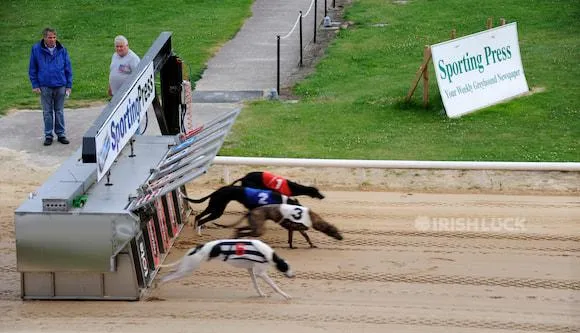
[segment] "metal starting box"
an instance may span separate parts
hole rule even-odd
[[[236,109],[194,129],[185,128],[182,121],[185,110],[195,111],[180,102],[182,82],[180,62],[171,52],[171,33],[163,32],[140,62],[138,69],[126,82],[85,135],[82,147],[66,160],[42,186],[14,211],[17,269],[21,274],[21,295],[23,299],[84,299],[107,300],[139,300],[154,278],[160,265],[188,218],[187,204],[179,196],[180,191],[185,193],[185,184],[205,173],[221,147],[240,110]],[[142,135],[137,132],[144,122],[148,107],[154,108],[161,135]],[[161,103],[155,88],[155,76],[160,73]]]

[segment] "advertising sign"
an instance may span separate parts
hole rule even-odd
[[[100,181],[106,173],[122,149],[129,141],[139,128],[140,122],[144,117],[155,96],[155,88],[153,63],[150,63],[143,71],[133,85],[120,102],[100,129],[95,137],[97,168],[97,181]]]
[[[155,227],[153,219],[150,219],[146,225],[146,237],[149,243],[151,256],[150,261],[150,267],[153,271],[160,263],[160,253],[156,234]]]
[[[165,253],[169,251],[170,241],[170,237],[168,231],[168,229],[161,197],[156,199],[154,204],[156,209],[156,221],[158,233],[161,242],[159,244],[160,252]]]
[[[173,237],[177,236],[179,230],[177,218],[178,214],[175,207],[173,199],[174,192],[170,192],[165,196],[163,197],[165,212],[166,210],[166,217],[169,221],[170,229],[169,227],[170,235]]]
[[[439,89],[448,117],[455,118],[474,111],[500,102],[522,94],[529,91],[521,61],[516,22],[474,34],[444,42],[431,46],[431,52]]]
[[[187,213],[188,213],[186,205],[184,202],[184,199],[180,198],[176,192],[173,198],[173,203],[176,208],[177,214],[178,212],[177,218],[177,223],[182,224],[186,223],[187,217]],[[186,187],[182,186],[178,189],[185,192],[185,188]]]
[[[138,282],[141,287],[146,287],[150,279],[151,273],[149,266],[148,254],[146,244],[142,233],[140,233],[130,242],[132,243],[133,255],[134,262],[136,267],[136,271],[138,275]]]

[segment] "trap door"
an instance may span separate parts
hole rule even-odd
[[[216,118],[192,131],[178,136],[178,143],[169,147],[164,157],[152,171],[148,179],[140,188],[139,195],[130,202],[127,208],[130,211],[134,211],[154,201],[205,173],[222,146],[224,141],[241,109],[237,108]]]

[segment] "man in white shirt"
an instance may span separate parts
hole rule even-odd
[[[127,38],[121,35],[115,37],[114,41],[115,45],[115,52],[112,56],[110,67],[109,84],[109,88],[108,90],[109,96],[113,96],[119,89],[127,78],[137,69],[140,59],[129,47]]]

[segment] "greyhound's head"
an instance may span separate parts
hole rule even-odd
[[[302,206],[298,200],[294,198],[292,198],[288,197],[287,196],[285,204],[286,203],[290,205],[295,205]]]
[[[294,274],[289,265],[285,260],[280,257],[274,252],[273,254],[273,258],[272,259],[278,271],[282,272],[287,276],[285,277],[293,278]]]
[[[207,249],[205,244],[201,244],[189,250],[184,256],[183,262],[186,263],[188,271],[193,271],[199,267],[203,261],[211,259],[211,249]]]
[[[322,194],[321,194],[319,190],[315,187],[307,187],[307,191],[309,196],[313,198],[322,199],[323,199],[326,197]]]

